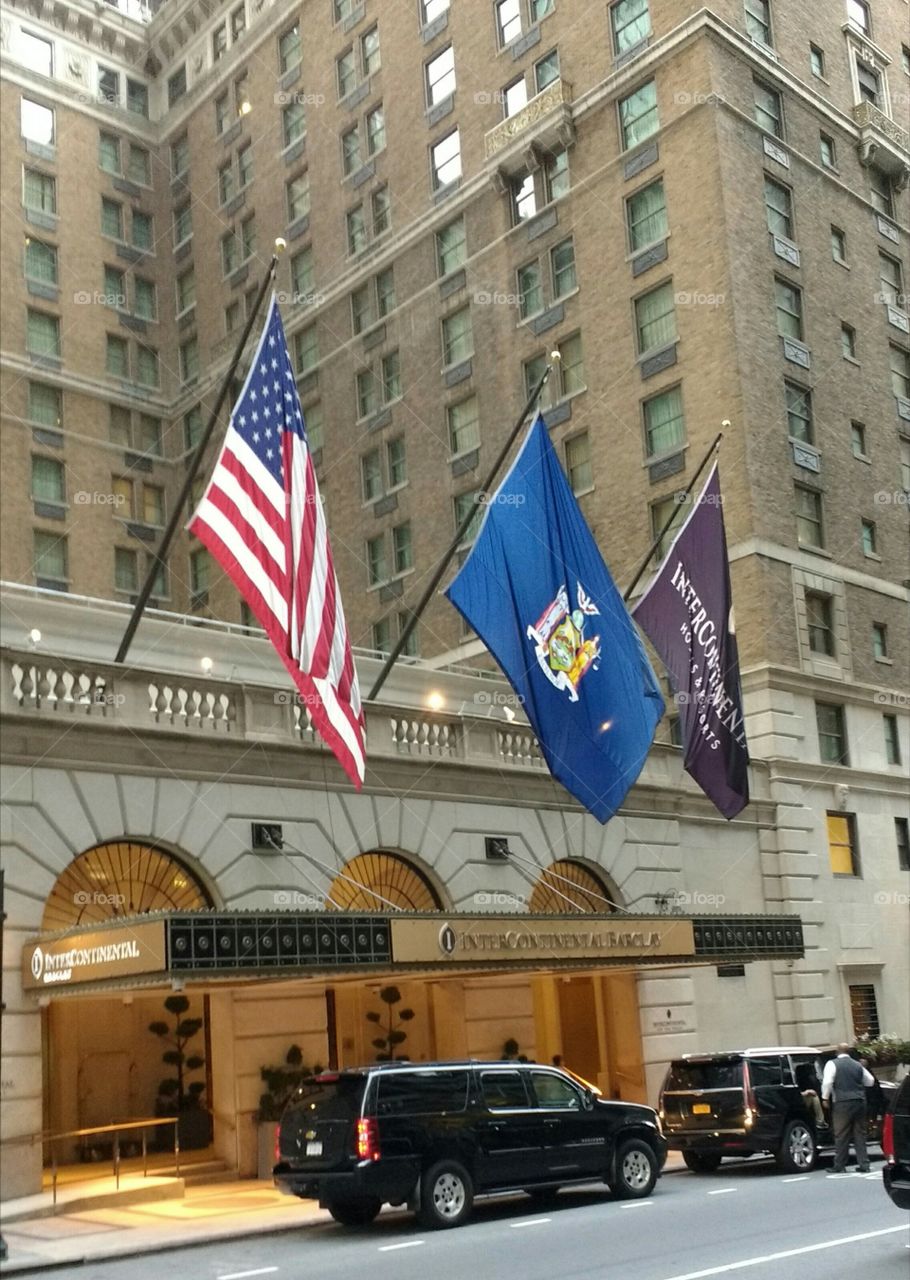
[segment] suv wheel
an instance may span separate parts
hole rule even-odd
[[[608,1180],[611,1190],[619,1199],[635,1199],[647,1197],[653,1189],[659,1172],[657,1157],[648,1143],[640,1139],[629,1139],[621,1145],[616,1154],[613,1172]]]
[[[776,1160],[779,1168],[786,1172],[805,1172],[815,1167],[817,1156],[817,1149],[814,1135],[806,1123],[797,1119],[789,1122],[785,1127]]]
[[[720,1165],[722,1157],[717,1154],[689,1150],[682,1153],[685,1164],[692,1171],[698,1173],[708,1173],[716,1171]]]
[[[469,1217],[473,1203],[473,1186],[470,1176],[460,1163],[450,1160],[443,1160],[434,1165],[422,1175],[420,1187],[420,1208],[417,1216],[422,1225],[432,1229],[449,1228],[459,1226]]]
[[[367,1225],[375,1219],[381,1209],[381,1201],[377,1198],[369,1198],[361,1200],[328,1202],[327,1208],[334,1220],[345,1226],[362,1226]]]

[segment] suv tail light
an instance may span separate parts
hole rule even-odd
[[[276,1163],[280,1162],[281,1158],[280,1141],[280,1125],[276,1127],[275,1137],[274,1158]]]
[[[357,1120],[356,1127],[356,1151],[357,1159],[375,1161],[380,1159],[380,1153],[378,1139],[378,1126],[375,1118],[362,1118]]]
[[[886,1160],[891,1164],[895,1163],[894,1136],[894,1126],[893,1115],[889,1113],[884,1116],[881,1141],[881,1147]]]
[[[745,1102],[745,1114],[744,1121],[747,1128],[752,1125],[757,1109],[756,1100],[751,1081],[748,1061],[744,1059],[743,1064],[744,1098]]]

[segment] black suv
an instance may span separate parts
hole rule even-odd
[[[885,1116],[882,1140],[882,1147],[886,1160],[882,1175],[885,1188],[897,1207],[910,1211],[910,1076],[906,1076],[895,1093],[890,1112]]]
[[[812,1089],[820,1100],[825,1061],[836,1055],[837,1049],[770,1047],[706,1055],[688,1055],[671,1063],[659,1098],[660,1116],[670,1148],[681,1152],[687,1167],[696,1172],[715,1171],[724,1156],[747,1156],[758,1153],[774,1155],[780,1168],[788,1172],[804,1172],[815,1166],[820,1148],[833,1147],[834,1139],[827,1112],[819,1119],[803,1093]],[[886,1093],[877,1081],[867,1092],[870,1142],[880,1141],[882,1117],[887,1109]]]
[[[604,1182],[621,1198],[642,1198],[651,1193],[667,1152],[655,1110],[646,1106],[601,1100],[559,1069],[529,1064],[466,1061],[454,1063],[388,1063],[321,1074],[301,1086],[286,1108],[280,1124],[274,1182],[285,1193],[318,1200],[337,1221],[349,1226],[371,1223],[384,1203],[413,1207],[424,1227],[455,1227],[468,1219],[475,1195],[521,1190],[542,1198],[569,1184]]]

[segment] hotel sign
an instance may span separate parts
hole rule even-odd
[[[165,973],[166,968],[165,921],[158,919],[153,921],[137,922],[125,927],[99,928],[93,931],[74,930],[64,936],[26,945],[23,950],[23,989],[30,991],[39,991],[91,982]]]

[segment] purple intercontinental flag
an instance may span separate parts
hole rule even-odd
[[[729,821],[748,804],[748,761],[728,559],[718,471],[716,462],[696,503],[677,534],[657,574],[632,613],[665,664],[679,708],[686,770]]]

